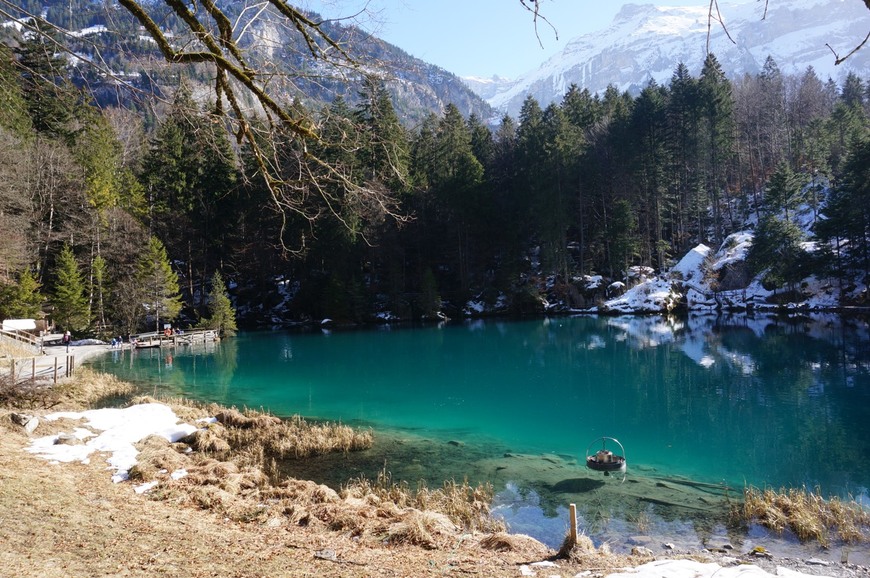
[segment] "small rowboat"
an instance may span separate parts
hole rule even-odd
[[[595,471],[603,472],[607,476],[612,472],[625,472],[626,468],[626,460],[624,456],[625,449],[616,438],[602,437],[592,442],[586,451],[586,463],[587,467]],[[607,449],[606,446],[608,439],[620,447],[623,455],[618,455]],[[590,449],[599,442],[601,440],[601,448],[590,455]]]

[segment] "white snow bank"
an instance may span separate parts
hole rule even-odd
[[[745,261],[754,239],[754,234],[749,231],[741,231],[730,235],[725,239],[716,255],[712,268],[717,271],[731,263]]]
[[[649,313],[656,313],[670,311],[680,299],[680,295],[673,291],[670,281],[663,279],[655,279],[641,283],[633,287],[620,297],[606,302],[602,307],[605,311],[628,313],[644,312]]]
[[[700,282],[703,276],[702,271],[702,266],[705,260],[711,251],[710,247],[703,244],[699,244],[687,253],[671,270],[671,272],[679,274],[684,281],[691,281]]]
[[[742,565],[723,567],[715,563],[702,563],[690,560],[661,560],[648,563],[632,569],[628,569],[623,572],[609,574],[608,578],[733,578],[767,578],[774,576],[791,578],[816,577],[820,575],[809,575],[782,567],[777,567],[776,574],[771,574],[755,565]]]
[[[179,424],[179,419],[168,406],[156,403],[148,403],[121,409],[111,408],[78,412],[59,412],[47,415],[44,419],[51,421],[63,418],[77,420],[88,420],[84,425],[90,429],[76,428],[72,435],[79,440],[88,439],[87,443],[74,445],[58,443],[60,435],[45,436],[34,440],[27,450],[41,457],[58,462],[69,462],[78,461],[87,463],[92,452],[106,452],[111,454],[107,461],[115,473],[111,478],[116,482],[126,480],[129,469],[136,464],[137,451],[133,445],[151,435],[159,435],[172,443],[196,431],[196,427],[183,423]]]

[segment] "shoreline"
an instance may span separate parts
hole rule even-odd
[[[504,472],[516,472],[519,462],[526,462],[519,469],[536,475],[521,474],[519,488],[523,494],[531,490],[541,504],[533,506],[542,512],[537,518],[550,525],[567,525],[567,511],[559,518],[554,518],[552,513],[560,508],[564,510],[569,502],[589,500],[580,490],[573,491],[563,483],[570,480],[576,489],[584,485],[579,482],[586,479],[583,468],[576,468],[561,456],[527,455],[514,455],[509,459],[481,454],[476,457],[467,457],[474,444],[457,436],[457,443],[428,435],[418,435],[403,428],[387,428],[377,436],[388,435],[393,442],[387,442],[394,450],[410,443],[425,446],[426,464],[440,461],[439,454],[463,454],[462,469],[455,468],[452,474],[427,479],[430,487],[437,487],[446,478],[460,479],[470,477],[473,482],[490,481],[499,489],[514,486],[518,478],[507,476]],[[347,458],[321,456],[306,461],[303,467],[290,468],[292,476],[324,483],[337,490],[351,477],[363,472],[369,479],[374,479],[382,468],[388,467],[396,479],[406,480],[413,485],[422,475],[407,454],[404,458],[382,455],[364,457],[360,454],[354,454]],[[756,544],[763,540],[770,551],[778,550],[792,557],[804,552],[815,557],[823,557],[835,562],[842,557],[837,551],[828,553],[794,543],[786,538],[779,538],[762,530],[762,535],[734,541],[735,544],[745,543]],[[625,527],[621,533],[598,532],[597,544],[623,542],[625,538],[647,534],[644,528],[632,529],[632,519],[646,520],[640,526],[661,523],[662,519],[675,518],[674,514],[649,514],[640,511],[618,520]],[[710,530],[687,537],[679,524],[665,524],[665,531],[684,534],[655,541],[648,538],[635,540],[636,544],[652,548],[660,553],[665,553],[662,543],[681,543],[680,551],[703,549],[706,544],[701,537]],[[658,472],[642,466],[634,471],[643,478],[655,479],[659,483],[672,485],[666,472]],[[549,547],[557,547],[563,536],[556,536],[550,530],[543,539],[535,532],[535,537]],[[727,515],[719,514],[720,529],[713,531],[721,537],[716,539],[721,545],[730,541],[720,538],[728,533],[722,527]],[[678,504],[688,497],[656,498],[679,511]],[[106,346],[89,346],[89,357],[114,351]],[[691,526],[692,515],[676,513],[676,520]],[[316,470],[342,472],[341,477],[334,473],[329,478],[322,475]],[[657,492],[654,482],[643,498],[650,498]],[[630,550],[631,544],[618,548],[622,554]],[[511,451],[507,446],[495,453],[499,455]],[[742,495],[742,488],[738,487],[731,495]],[[555,468],[551,473],[539,475],[548,468]],[[523,524],[529,524],[528,515],[524,513]],[[358,465],[364,461],[368,463],[367,470]],[[546,495],[537,496],[537,490],[545,491]],[[549,488],[560,488],[555,495]],[[642,498],[632,498],[642,505]]]
[[[555,568],[570,569],[569,573],[560,575],[573,576],[589,567],[601,564],[600,554],[590,554],[581,563],[554,558],[555,551],[544,552],[539,550],[537,555],[530,554],[535,550],[521,549],[513,554],[507,552],[495,553],[479,549],[476,540],[483,539],[480,535],[472,542],[462,536],[446,538],[448,544],[458,539],[458,543],[454,546],[434,551],[417,546],[389,547],[357,544],[351,548],[348,544],[353,544],[353,536],[327,529],[323,531],[306,530],[300,526],[293,530],[293,525],[279,524],[276,528],[296,536],[294,544],[308,543],[331,547],[326,550],[320,549],[314,552],[315,561],[308,560],[306,567],[311,568],[312,575],[323,575],[324,570],[330,574],[329,569],[338,568],[334,562],[328,562],[330,566],[322,567],[323,562],[318,562],[319,552],[331,551],[338,553],[332,555],[332,560],[377,559],[382,556],[388,556],[378,564],[377,568],[387,569],[396,564],[395,559],[402,560],[404,570],[394,572],[379,572],[378,575],[414,575],[421,571],[434,560],[450,560],[457,552],[456,547],[465,543],[459,551],[461,560],[460,565],[468,563],[472,559],[477,560],[474,564],[484,564],[486,571],[468,569],[468,571],[488,576],[508,576],[531,575],[527,572],[536,572],[552,576],[556,572],[563,572]],[[100,466],[101,459],[95,460],[91,466],[75,467],[71,465],[52,466],[46,462],[33,471],[33,457],[21,457],[11,458],[9,443],[18,440],[23,441],[28,438],[16,430],[12,436],[5,436],[0,454],[0,462],[7,466],[0,475],[0,479],[7,478],[1,486],[0,498],[9,493],[9,488],[15,488],[14,484],[6,484],[18,476],[25,476],[24,471],[39,475],[39,471],[47,471],[53,481],[52,497],[56,498],[58,494],[58,480],[70,476],[77,478],[88,476],[94,479],[83,487],[96,488],[96,501],[130,502],[136,509],[127,513],[125,519],[134,518],[139,515],[147,519],[159,519],[155,515],[171,504],[160,501],[155,502],[145,497],[135,497],[128,484],[113,485],[108,482],[108,475]],[[687,558],[702,559],[709,565],[713,563],[720,564],[722,568],[741,563],[750,563],[767,570],[768,574],[746,574],[746,576],[768,576],[777,571],[778,567],[786,567],[811,575],[831,576],[837,578],[850,578],[858,576],[862,569],[856,566],[830,563],[826,566],[817,564],[809,564],[807,560],[788,557],[779,557],[774,554],[765,558],[746,557],[746,553],[741,553],[743,549],[724,552],[705,550],[693,552],[665,552],[657,554],[639,549],[640,555],[636,554],[614,559],[621,562],[610,561],[615,572],[627,564],[644,572],[657,572],[652,568],[647,569],[644,565],[658,559],[659,564],[672,562],[678,565],[690,564]],[[266,525],[261,522],[232,522],[233,532],[242,532],[240,540],[249,540],[260,541],[266,536],[271,536],[270,540],[279,540],[285,534],[275,534],[270,528],[272,517]],[[186,527],[204,517],[207,521],[213,517],[214,513],[182,508],[177,514],[180,520],[188,520],[181,529],[187,541],[194,538]],[[6,510],[7,515],[15,511],[16,518],[23,513],[19,510],[24,510],[25,520],[35,519],[26,515],[26,511],[30,504],[35,505],[41,503],[39,497],[24,498],[20,495],[15,498],[15,503],[22,505],[16,511],[11,508]],[[47,519],[47,532],[64,524],[64,516]],[[74,482],[66,499],[78,499],[82,482]],[[99,532],[103,529],[101,525],[106,518],[88,516],[88,523],[95,524],[94,532]],[[21,484],[20,492],[38,491],[39,486],[28,482]],[[211,543],[210,549],[202,551],[202,555],[213,557],[217,560],[220,555]],[[22,554],[13,547],[7,552],[0,555],[0,559]],[[348,576],[372,576],[370,565],[368,571],[356,573],[341,573]],[[182,572],[168,572],[169,575],[198,576],[196,572],[188,571]],[[89,351],[88,356],[104,351],[97,346],[91,346],[96,348]],[[40,552],[35,552],[36,556],[30,559],[39,567]],[[17,465],[17,460],[21,461],[20,466],[28,469],[22,470],[11,467]],[[193,559],[194,563],[212,562],[212,560],[199,560]],[[218,525],[228,531],[226,521]],[[539,565],[535,566],[530,564],[534,560],[538,560]],[[24,571],[17,574],[24,576],[31,575]],[[50,572],[39,575],[54,576]],[[141,575],[150,575],[151,569]],[[515,539],[521,539],[520,535],[513,535]],[[75,532],[80,532],[82,528],[77,528]],[[18,568],[13,563],[10,568]],[[132,575],[140,575],[134,570]],[[153,567],[156,562],[148,563]],[[640,574],[653,576],[658,574]],[[446,559],[440,557],[447,555]],[[310,550],[306,550],[310,556]]]

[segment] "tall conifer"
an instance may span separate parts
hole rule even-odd
[[[57,264],[55,272],[56,281],[55,281],[52,301],[54,321],[63,329],[78,332],[86,330],[90,324],[88,302],[85,282],[73,252],[68,244],[64,244],[57,258]]]
[[[137,283],[142,286],[145,303],[145,316],[153,319],[155,330],[161,331],[161,322],[171,322],[179,313],[182,307],[177,274],[172,269],[164,246],[158,238],[151,236],[146,248],[139,261],[137,271]]]

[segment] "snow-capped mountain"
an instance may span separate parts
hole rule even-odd
[[[611,84],[622,90],[637,91],[652,80],[666,84],[681,61],[694,76],[698,74],[706,54],[708,39],[708,2],[701,0],[696,7],[678,7],[626,4],[607,29],[574,39],[559,53],[517,80],[509,82],[493,79],[485,83],[469,81],[469,85],[498,110],[515,116],[526,96],[531,95],[543,106],[560,99],[572,83],[598,94]],[[768,55],[772,56],[784,74],[801,74],[811,65],[823,82],[829,77],[839,82],[852,70],[865,79],[870,73],[870,45],[854,54],[843,64],[835,66],[834,50],[842,57],[859,44],[870,30],[870,11],[861,0],[769,0],[766,17],[764,0],[720,0],[720,13],[725,27],[714,21],[709,24],[709,48],[716,56],[728,76],[732,78],[760,72]]]

